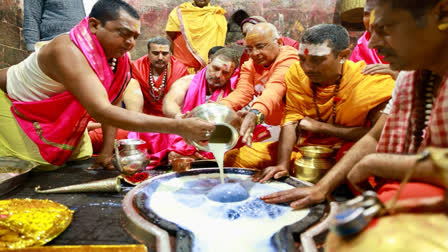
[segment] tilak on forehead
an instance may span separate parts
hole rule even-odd
[[[214,61],[218,66],[222,67],[222,69],[226,71],[230,71],[231,69],[231,64],[227,64],[229,63],[226,61],[224,61],[218,57],[219,58],[215,58]]]
[[[308,56],[308,55],[313,56],[326,56],[331,54],[332,50],[328,45],[328,43],[326,40],[324,43],[318,44],[301,43],[299,49],[299,55],[303,55]]]

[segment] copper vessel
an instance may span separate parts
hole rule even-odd
[[[235,146],[238,141],[239,137],[239,133],[238,132],[241,124],[241,120],[239,116],[231,109],[224,105],[216,103],[207,103],[199,106],[193,109],[189,115],[189,117],[197,117],[209,122],[214,123],[216,127],[214,131],[211,133],[209,142],[220,143],[226,143],[226,151],[231,149]],[[192,144],[197,148],[204,151],[210,151],[208,144],[208,142],[199,142],[192,141]]]
[[[315,183],[321,179],[325,174],[334,164],[334,158],[333,160],[334,151],[333,149],[321,146],[304,146],[299,148],[299,151],[302,155],[302,157],[295,160],[294,165],[295,177],[313,183]]]

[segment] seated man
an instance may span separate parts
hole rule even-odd
[[[143,95],[143,113],[158,116],[165,116],[162,111],[162,108],[164,96],[168,93],[173,83],[182,77],[188,75],[188,72],[185,65],[174,57],[170,52],[171,44],[169,40],[163,37],[154,37],[149,39],[147,45],[148,51],[148,55],[140,58],[132,63],[132,71],[133,77],[139,82],[141,91]],[[125,94],[124,101],[127,108],[132,101],[133,96],[127,97]]]
[[[248,52],[251,58],[242,66],[239,79],[235,90],[228,96],[219,102],[228,106],[237,111],[249,105],[251,109],[245,116],[241,127],[240,134],[242,137],[242,142],[250,146],[252,142],[253,133],[256,125],[262,124],[265,119],[267,124],[272,125],[279,125],[281,120],[284,105],[283,98],[286,92],[286,86],[284,76],[289,67],[294,63],[298,61],[297,50],[289,46],[282,46],[281,40],[275,26],[269,23],[261,23],[256,25],[248,32],[245,40]],[[225,166],[239,166],[227,157],[228,162]],[[228,154],[233,152],[238,150],[231,150]]]
[[[248,32],[248,31],[252,29],[256,24],[261,23],[267,23],[266,19],[260,16],[252,16],[245,19],[241,22],[240,27],[242,33],[245,38]],[[299,44],[296,40],[290,39],[292,38],[281,36],[283,37],[280,37],[282,41],[282,44],[285,45],[293,47],[297,49],[299,48]],[[240,66],[242,66],[250,57],[247,51],[244,51],[240,59]],[[241,39],[243,40],[236,41],[236,45],[237,44],[245,46],[245,40]]]
[[[123,96],[123,101],[127,110],[142,112],[146,114],[158,116],[164,116],[162,109],[162,104],[164,96],[169,90],[174,81],[188,74],[187,70],[184,64],[179,61],[172,55],[170,50],[171,44],[168,39],[161,37],[154,37],[149,39],[147,44],[148,54],[140,58],[132,63],[132,76],[135,80],[131,80]],[[99,153],[103,145],[101,125],[97,123],[89,123],[89,135],[92,142],[93,153]],[[121,129],[117,129],[117,139],[127,138],[129,132]]]
[[[371,24],[370,20],[370,16],[373,15],[374,7],[376,0],[366,0],[364,8],[363,23],[366,30],[364,34],[358,39],[357,43],[352,52],[350,56],[349,60],[356,62],[363,60],[367,65],[362,72],[365,74],[390,74],[395,81],[396,77],[397,79],[398,71],[391,70],[389,64],[385,61],[384,61],[382,56],[378,55],[377,50],[368,48],[368,42],[371,36],[370,29]]]
[[[301,145],[324,145],[333,146],[355,141],[364,135],[368,130],[368,125],[375,122],[379,111],[383,105],[390,97],[393,87],[393,80],[388,76],[383,75],[371,76],[364,75],[360,72],[365,66],[364,62],[354,63],[345,59],[350,55],[349,44],[348,32],[341,26],[325,24],[313,27],[307,30],[303,35],[299,52],[300,61],[293,64],[289,69],[285,77],[287,86],[285,114],[283,119],[279,142],[265,143],[256,143],[250,148],[245,147],[240,149],[237,162],[239,166],[262,169],[268,167],[254,177],[255,181],[263,182],[272,177],[278,178],[289,174],[290,161],[301,156],[291,155],[294,147],[299,147],[295,144],[298,137]],[[250,160],[243,158],[250,156]]]
[[[163,101],[163,112],[167,117],[176,118],[183,118],[187,112],[200,105],[210,101],[218,101],[229,94],[231,91],[231,85],[230,80],[238,63],[238,56],[235,50],[228,48],[224,48],[219,50],[213,55],[210,63],[203,69],[196,74],[185,76],[175,82]],[[146,141],[145,147],[148,151],[149,159],[150,157],[152,167],[165,163],[167,156],[170,152],[175,152],[184,156],[191,156],[197,158],[213,158],[212,154],[204,154],[204,152],[198,153],[194,147],[184,142],[181,137],[169,134],[147,133],[130,133],[128,138],[139,138]],[[170,157],[178,156],[173,153]]]
[[[400,251],[409,250],[409,241],[412,241],[412,251],[447,251],[448,221],[447,215],[448,209],[446,196],[448,180],[447,176],[448,128],[448,2],[444,0],[418,1],[401,0],[379,0],[376,9],[372,35],[369,46],[378,50],[390,63],[391,69],[402,70],[397,80],[388,117],[383,128],[365,136],[338,166],[338,171],[344,175],[348,174],[349,181],[355,185],[361,186],[371,175],[375,177],[377,195],[393,213],[402,211],[402,214],[381,217],[375,221],[352,242],[341,241],[334,235],[329,236],[331,251],[350,251],[338,245],[346,244],[356,251],[364,251],[366,246],[360,247],[362,239],[375,243],[377,251]],[[430,158],[422,159],[423,150],[434,153],[438,149],[442,154],[436,159],[431,154]],[[410,178],[408,183],[399,185],[405,178]],[[331,184],[340,182],[339,178]],[[398,201],[391,200],[398,196]]]
[[[369,46],[385,56],[385,60],[389,61],[393,70],[415,70],[413,71],[403,71],[399,74],[391,101],[392,106],[385,110],[390,116],[382,115],[374,127],[361,139],[351,149],[315,186],[304,188],[297,188],[272,194],[262,198],[268,203],[291,202],[291,207],[298,208],[324,201],[327,195],[348,178],[353,184],[359,186],[371,176],[389,179],[385,181],[377,181],[376,188],[380,200],[389,201],[395,194],[399,186],[398,181],[402,180],[420,156],[423,149],[428,146],[448,149],[448,119],[446,111],[448,110],[448,75],[447,71],[448,59],[448,10],[447,0],[417,1],[393,1],[379,0],[373,25],[373,31]],[[418,163],[409,183],[404,186],[399,198],[440,197],[447,189],[447,180],[441,176],[432,160],[428,159]]]
[[[54,167],[63,165],[67,160],[91,156],[90,142],[85,132],[87,124],[92,118],[104,125],[106,139],[113,140],[115,133],[114,127],[139,131],[155,131],[180,134],[185,137],[200,140],[207,139],[205,130],[213,130],[214,126],[198,119],[176,120],[151,116],[123,109],[113,105],[119,102],[122,93],[130,79],[130,62],[127,52],[133,48],[140,31],[139,15],[133,7],[121,0],[100,0],[95,4],[89,17],[84,19],[67,34],[60,35],[19,64],[0,71],[0,142],[0,156],[12,156],[27,160],[37,166],[42,165]],[[106,163],[111,160],[97,158],[97,162]],[[87,144],[83,145],[85,139]]]

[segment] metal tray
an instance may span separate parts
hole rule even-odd
[[[27,161],[12,157],[0,157],[0,196],[1,196],[11,191],[22,184],[33,167],[32,163]]]

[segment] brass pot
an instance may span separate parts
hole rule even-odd
[[[216,103],[207,103],[199,106],[193,109],[189,115],[189,117],[197,117],[209,122],[214,123],[216,127],[210,136],[209,142],[220,143],[226,143],[226,151],[231,149],[235,146],[238,141],[239,137],[239,133],[238,132],[241,124],[241,120],[239,116],[231,109],[224,105]],[[192,140],[192,144],[197,148],[204,151],[210,151],[208,144],[208,142],[203,142],[199,143]]]
[[[305,146],[299,148],[299,151],[302,155],[302,157],[295,160],[294,165],[295,177],[308,182],[314,183],[318,182],[333,165],[334,161],[333,156],[334,150],[330,148],[319,146]]]

